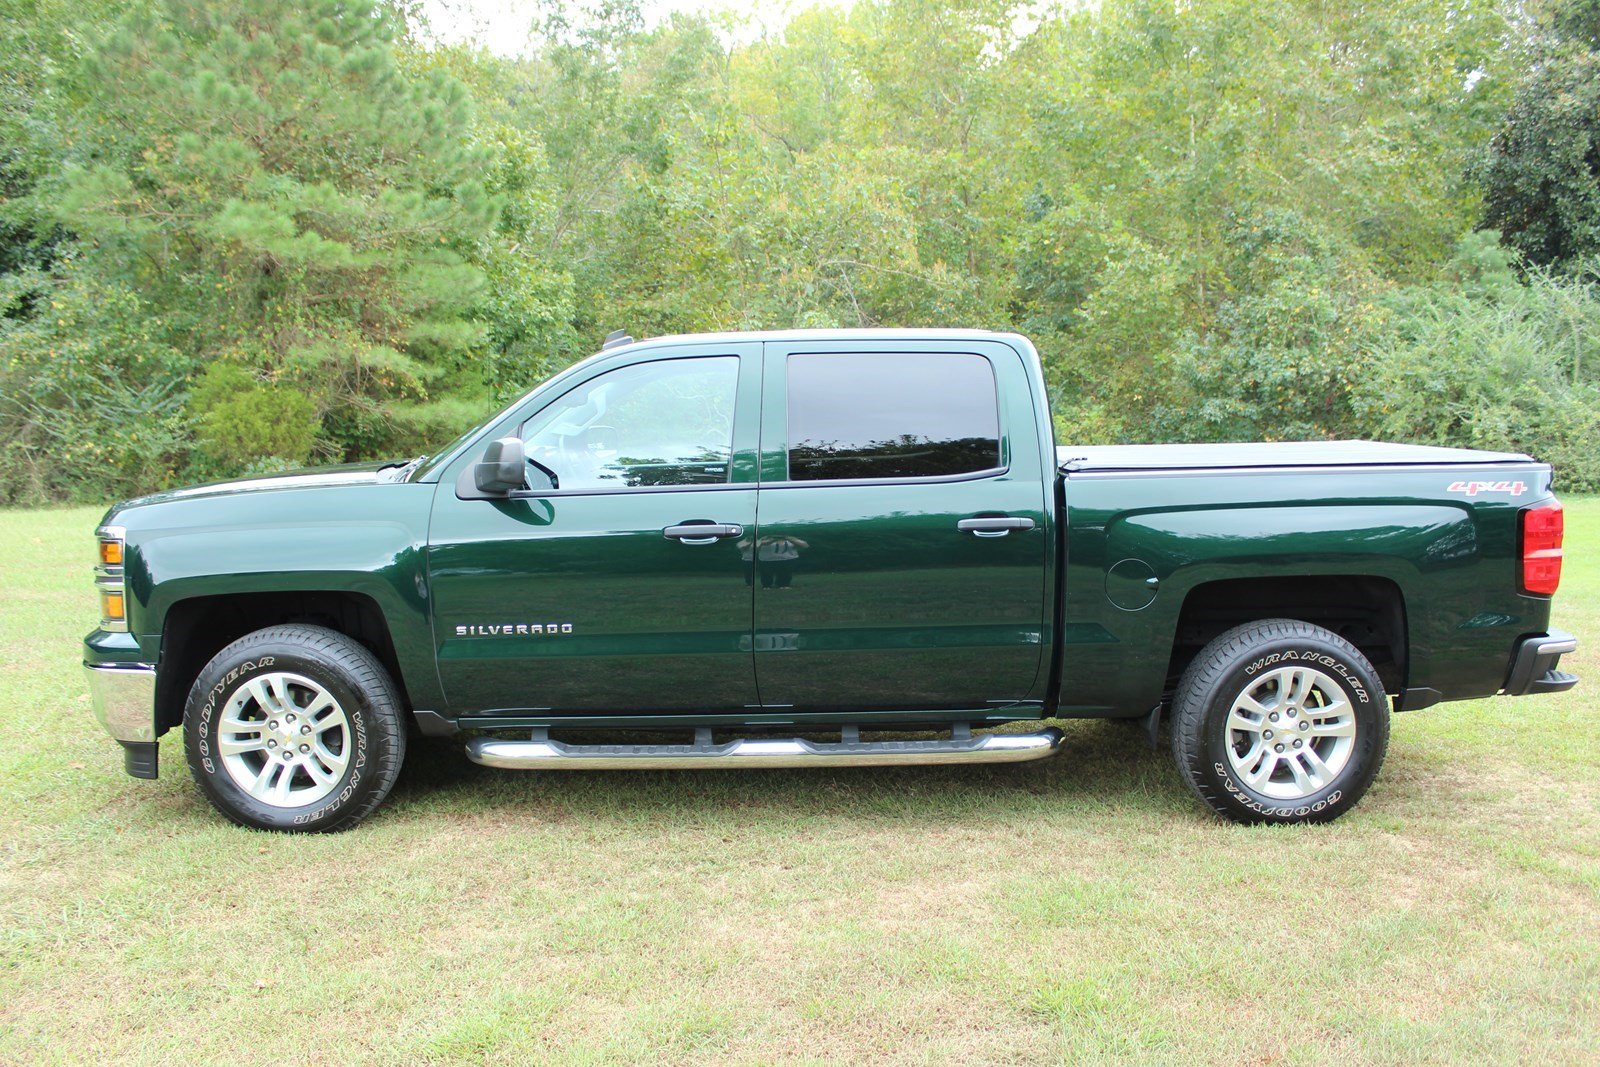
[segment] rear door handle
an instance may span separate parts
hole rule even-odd
[[[956,528],[962,532],[971,533],[979,537],[1003,537],[1013,530],[1032,530],[1036,524],[1032,518],[999,516],[971,518],[959,520]]]
[[[679,540],[685,544],[701,545],[714,543],[720,539],[741,537],[744,531],[741,525],[704,522],[689,522],[667,527],[662,531],[666,538]]]

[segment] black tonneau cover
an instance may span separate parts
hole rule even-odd
[[[1060,446],[1057,450],[1060,469],[1067,473],[1127,471],[1375,466],[1476,466],[1495,464],[1534,464],[1532,457],[1515,453],[1351,440],[1300,442],[1084,446]]]

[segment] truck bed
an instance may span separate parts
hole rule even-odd
[[[1355,440],[1336,441],[1088,446],[1061,446],[1057,448],[1058,467],[1066,473],[1140,471],[1401,466],[1410,467],[1469,465],[1530,464],[1536,461],[1524,454]]]

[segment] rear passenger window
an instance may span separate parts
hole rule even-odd
[[[997,395],[992,365],[982,356],[956,353],[888,354],[828,354],[791,355],[788,360],[788,463],[790,480],[879,479],[949,476],[995,469],[1001,465]]]

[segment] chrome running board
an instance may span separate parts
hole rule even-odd
[[[994,734],[933,740],[816,742],[795,738],[743,738],[719,744],[709,744],[709,731],[700,730],[701,744],[579,745],[550,740],[540,731],[532,740],[505,740],[481,735],[467,742],[467,754],[474,762],[495,768],[561,770],[772,768],[912,765],[1025,762],[1054,755],[1064,736],[1059,729],[1049,728],[1034,733]]]

